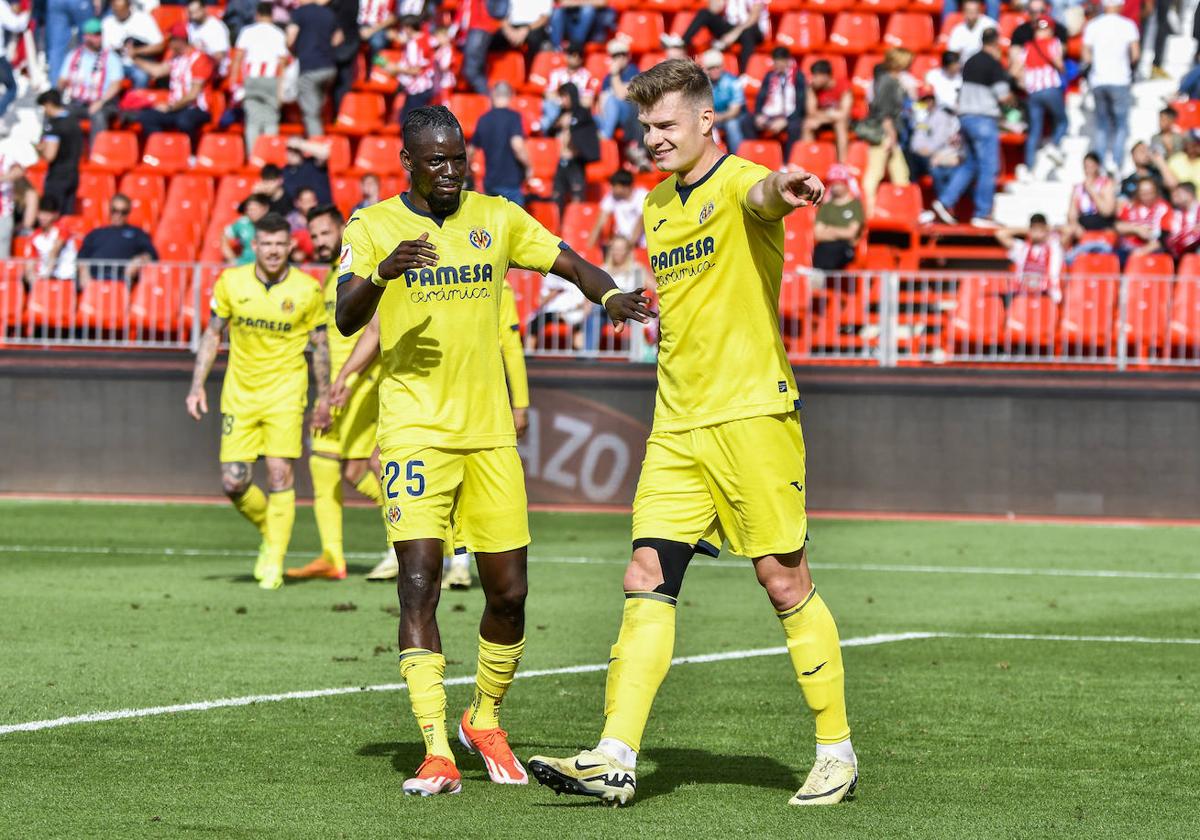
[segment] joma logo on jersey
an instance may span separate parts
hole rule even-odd
[[[669,251],[662,251],[657,254],[652,254],[650,258],[652,270],[657,273],[713,254],[715,249],[714,237],[704,237],[686,245],[674,248]]]
[[[492,236],[485,228],[473,228],[469,233],[469,242],[476,248],[482,250],[489,248],[492,243]]]
[[[712,201],[708,201],[702,208],[699,214],[698,220],[699,224],[703,224],[713,213],[715,209],[715,205]]]
[[[414,285],[427,286],[439,286],[469,283],[490,282],[492,278],[492,267],[490,263],[481,264],[454,266],[440,266],[435,269],[427,267],[419,269],[411,269],[405,272],[406,287],[410,288]]]
[[[290,332],[294,325],[290,323],[280,322],[266,319],[256,318],[248,318],[244,316],[236,316],[233,320],[232,326],[237,327],[243,327],[266,330],[276,332]]]

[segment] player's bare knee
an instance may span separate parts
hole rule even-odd
[[[674,599],[678,597],[687,567],[696,549],[694,545],[676,541],[660,539],[641,538],[633,542],[633,557],[625,575],[625,592],[653,592]]]
[[[493,588],[485,593],[488,610],[494,615],[513,622],[523,621],[524,613],[524,607],[528,590],[527,582],[523,580],[514,580],[502,586]]]
[[[287,461],[268,461],[268,485],[271,492],[277,492],[289,490],[293,485],[293,472],[291,463]]]
[[[246,492],[252,481],[252,473],[249,465],[241,462],[233,462],[221,464],[221,475],[222,489],[225,495],[232,499],[237,499]]]
[[[397,591],[402,614],[418,620],[434,616],[440,597],[440,580],[436,574],[423,570],[402,571],[397,580]]]
[[[630,562],[626,570],[623,582],[624,591],[652,591],[664,582],[664,578],[657,550],[653,548],[643,546],[635,548]]]

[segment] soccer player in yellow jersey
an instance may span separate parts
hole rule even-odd
[[[330,400],[335,386],[342,386],[339,403],[323,407],[332,414],[329,429],[314,431],[309,462],[314,494],[313,508],[322,547],[321,555],[305,566],[286,570],[288,579],[307,579],[316,578],[340,580],[347,576],[343,544],[343,480],[377,505],[382,503],[381,484],[369,462],[375,446],[378,411],[378,386],[381,367],[377,355],[363,369],[343,378],[342,370],[365,331],[343,337],[334,324],[338,263],[344,219],[335,205],[323,205],[311,209],[306,217],[316,259],[330,266],[324,287],[324,303],[327,322],[332,384]]]
[[[239,512],[258,528],[263,538],[253,573],[263,589],[276,589],[283,583],[283,564],[292,532],[295,513],[294,462],[302,452],[303,418],[308,396],[308,367],[304,359],[307,346],[312,345],[312,366],[317,385],[318,403],[313,420],[314,429],[328,426],[329,355],[324,304],[319,281],[288,264],[292,238],[287,220],[277,214],[267,214],[254,225],[254,263],[224,270],[214,286],[211,318],[201,340],[186,406],[190,415],[198,421],[208,410],[205,385],[227,326],[229,330],[230,352],[221,395],[221,433],[220,458],[223,490]],[[266,457],[269,497],[252,481],[251,466],[261,455]]]
[[[528,532],[527,501],[498,342],[501,283],[510,267],[555,273],[576,283],[588,298],[604,305],[615,324],[651,317],[641,293],[621,293],[607,274],[581,258],[509,200],[462,190],[468,164],[462,129],[450,110],[436,106],[414,109],[404,123],[401,162],[410,175],[410,191],[356,212],[344,228],[336,323],[343,335],[359,331],[378,310],[384,371],[380,387],[379,442],[388,531],[398,558],[400,668],[425,743],[426,757],[414,776],[403,783],[405,793],[428,795],[461,791],[461,778],[449,746],[445,719],[444,660],[436,618],[445,534],[453,518],[455,534],[474,554],[486,602],[480,626],[476,683],[472,701],[458,723],[459,740],[470,752],[480,752],[493,783],[525,784],[528,776],[510,749],[497,715],[523,652]]]
[[[669,59],[630,81],[628,98],[637,106],[646,146],[659,169],[673,174],[649,193],[643,206],[647,244],[660,298],[661,337],[655,419],[634,502],[632,559],[623,578],[626,597],[619,635],[611,653],[606,686],[604,731],[596,748],[567,759],[532,757],[529,770],[538,781],[557,791],[592,796],[614,804],[628,803],[636,788],[636,758],[654,698],[672,660],[677,599],[686,568],[695,553],[713,553],[725,538],[733,552],[749,558],[780,620],[800,689],[815,717],[816,760],[805,783],[790,804],[829,804],[853,794],[858,765],[850,740],[843,690],[843,669],[836,624],[813,585],[806,560],[805,463],[797,389],[780,334],[777,314],[783,266],[784,217],[796,208],[820,202],[824,187],[804,171],[776,172],[720,151],[712,139],[714,117],[712,89],[703,71],[691,61]]]

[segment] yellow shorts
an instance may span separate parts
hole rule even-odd
[[[291,412],[245,415],[222,414],[222,433],[219,458],[221,462],[255,462],[259,456],[295,459],[302,453],[303,412]]]
[[[386,448],[381,452],[385,518],[389,542],[428,538],[445,539],[449,528],[453,527],[455,547],[464,547],[473,552],[498,553],[529,545],[527,502],[522,465],[515,447],[463,450],[412,446]]]
[[[362,460],[370,457],[375,447],[379,408],[377,380],[360,378],[345,406],[334,410],[332,424],[327,431],[313,433],[312,451],[345,460]]]
[[[653,433],[649,439],[633,507],[633,539],[658,538],[698,545],[703,550],[728,538],[731,552],[751,558],[793,552],[803,547],[807,529],[805,502],[805,451],[798,414],[759,416],[677,433]]]

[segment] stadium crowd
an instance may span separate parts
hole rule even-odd
[[[402,172],[373,167],[368,146],[395,155],[397,124],[413,107],[449,101],[470,136],[475,188],[521,203],[633,285],[650,279],[641,262],[640,199],[659,177],[642,149],[635,110],[623,97],[633,75],[664,57],[694,57],[713,82],[718,136],[725,148],[771,166],[802,165],[829,181],[831,198],[814,219],[812,265],[827,272],[855,267],[882,182],[922,191],[922,222],[996,229],[1020,273],[1035,273],[1048,294],[1062,265],[1085,253],[1184,255],[1199,245],[1200,132],[1180,130],[1178,109],[1165,106],[1154,136],[1139,137],[1127,161],[1131,89],[1143,44],[1153,52],[1152,76],[1162,73],[1170,3],[947,0],[886,4],[880,17],[851,2],[827,9],[788,0],[723,0],[604,4],[593,0],[232,0],[222,8],[193,0],[180,7],[153,0],[41,0],[28,9],[0,0],[0,18],[19,74],[43,60],[50,87],[35,94],[45,122],[34,166],[0,155],[0,256],[29,257],[26,280],[123,278],[156,258],[245,262],[254,221],[270,210],[289,218],[295,233],[295,260],[312,258],[303,218],[308,209],[333,200],[347,212],[402,188]],[[140,211],[141,197],[80,186],[114,128],[138,132],[132,171],[153,170],[156,134],[186,139],[181,169],[246,176],[228,211],[215,206],[208,234],[192,248],[163,253],[158,214]],[[1038,162],[1061,168],[1068,88],[1090,88],[1096,116],[1092,150],[1081,173],[1057,172],[1056,179],[1076,182],[1067,223],[1054,231],[1035,215],[1028,231],[999,230],[992,213],[998,182],[1030,180]],[[550,282],[539,302],[551,321],[594,326],[595,313]],[[225,170],[208,166],[204,143],[213,137],[234,138],[245,148]],[[0,59],[0,115],[12,105],[20,86],[8,58]],[[1004,172],[1002,143],[1024,134],[1022,163]],[[1178,100],[1200,96],[1200,65],[1179,82]],[[101,273],[76,267],[80,259],[123,263]],[[580,347],[594,343],[591,326],[575,336]]]

